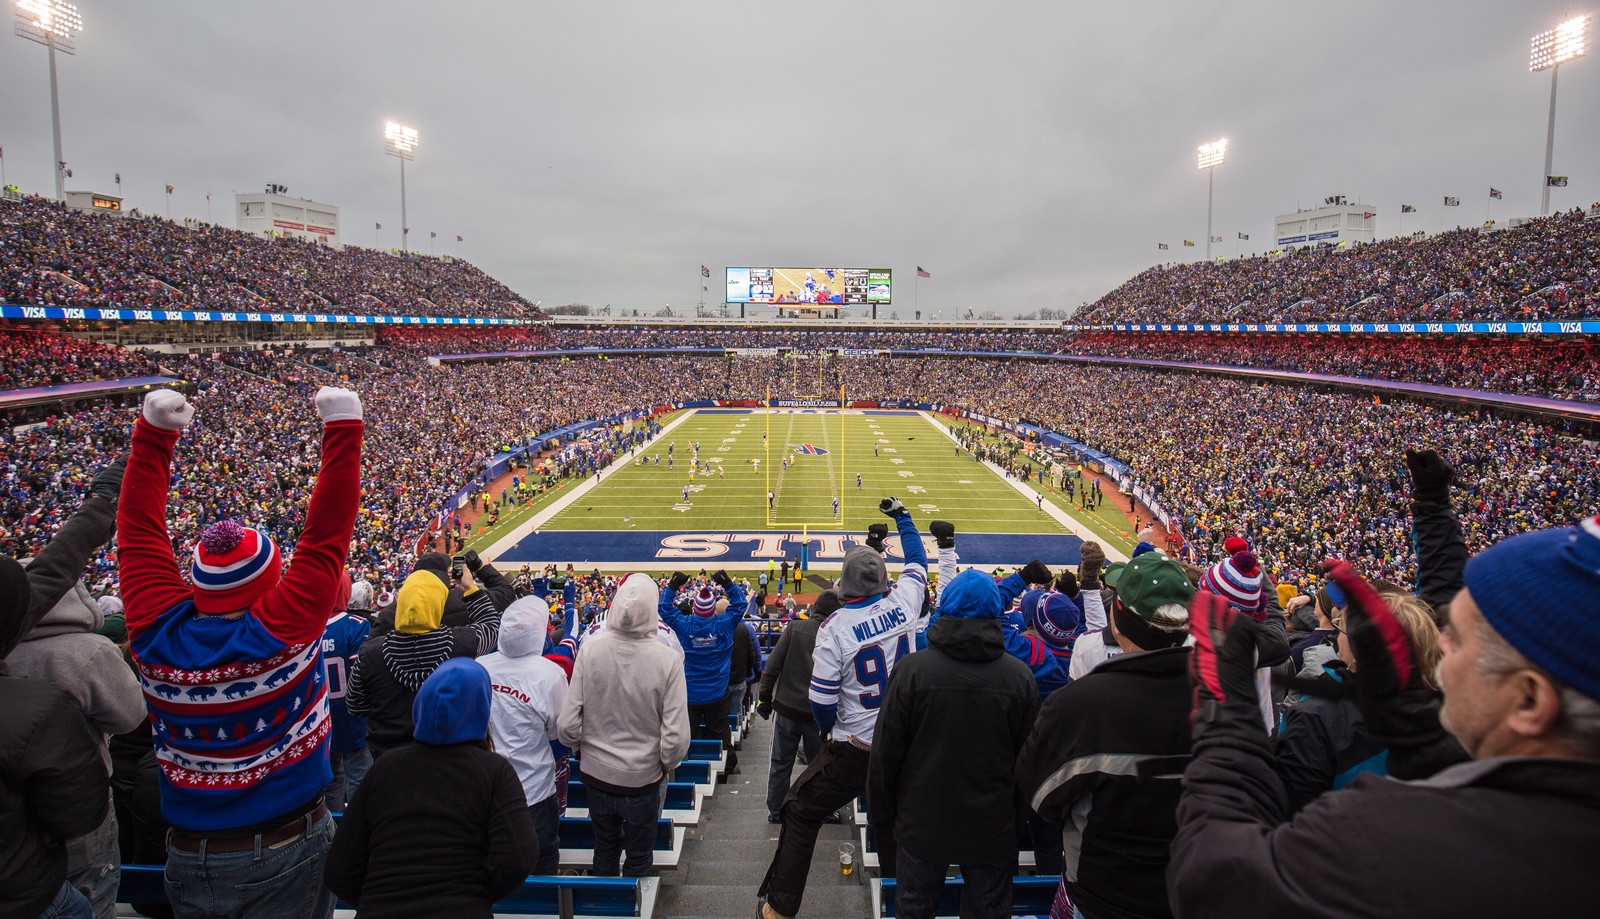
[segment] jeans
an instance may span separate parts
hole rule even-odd
[[[330,811],[342,812],[373,763],[370,748],[364,746],[341,753],[331,753],[332,780],[323,793]]]
[[[828,741],[790,791],[780,810],[782,823],[777,848],[758,894],[765,897],[773,910],[785,916],[796,916],[799,911],[818,834],[823,823],[831,814],[861,794],[865,790],[870,752],[848,743]],[[880,837],[878,841],[880,863],[894,864],[893,841]]]
[[[728,752],[727,771],[731,772],[737,765],[738,760],[736,752],[732,750],[730,725],[728,719],[730,712],[730,696],[726,695],[712,702],[698,705],[692,703],[688,707],[689,719],[692,735],[696,739],[720,739],[723,749]]]
[[[118,886],[120,882],[120,866],[119,831],[114,804],[99,827],[82,836],[67,840],[67,881],[87,899],[97,919],[115,919]]]
[[[556,796],[552,794],[528,808],[539,850],[539,857],[532,873],[536,875],[556,875],[559,870],[560,861],[559,840],[559,808]]]
[[[204,839],[197,853],[169,846],[164,885],[178,919],[209,917],[216,919],[326,919],[332,915],[335,899],[322,882],[328,848],[335,830],[331,815],[325,815],[297,837],[269,848],[258,845],[253,851],[208,853]]]
[[[792,772],[798,750],[803,745],[808,761],[817,758],[821,745],[820,733],[814,722],[800,722],[774,711],[773,718],[773,731],[766,802],[769,817],[777,816],[790,788]]]
[[[938,902],[949,866],[916,858],[904,849],[899,849],[897,859],[895,905],[896,915],[905,919],[931,919],[936,915]],[[960,872],[964,880],[959,915],[964,919],[1008,919],[1012,914],[1012,873],[1010,865],[960,865]]]
[[[626,858],[621,867],[621,875],[627,877],[647,877],[653,868],[653,850],[661,808],[662,796],[658,793],[629,796],[616,795],[591,787],[589,791],[589,810],[595,838],[592,873],[597,876],[616,876],[619,872],[619,859],[625,850]]]
[[[88,900],[68,882],[63,881],[54,899],[39,916],[39,919],[94,919],[94,912]]]

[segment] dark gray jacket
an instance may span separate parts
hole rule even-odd
[[[804,724],[815,723],[810,709],[809,688],[813,667],[813,656],[817,634],[823,620],[818,618],[793,619],[785,628],[777,644],[767,660],[760,684],[759,699],[771,703],[776,710],[786,717]]]

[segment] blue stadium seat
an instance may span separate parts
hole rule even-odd
[[[1058,876],[1030,876],[1013,878],[1012,917],[1045,917],[1049,915],[1059,881]],[[876,919],[891,919],[896,915],[894,897],[896,882],[893,878],[872,881],[872,916]],[[960,876],[947,879],[941,893],[935,913],[937,917],[960,917],[960,897],[964,882]]]
[[[701,812],[701,802],[707,793],[703,786],[688,782],[668,782],[662,812],[663,818],[672,820],[674,824],[686,826],[698,824]],[[579,778],[569,780],[566,816],[583,818],[588,816],[588,789]]]

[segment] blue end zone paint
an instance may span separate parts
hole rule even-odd
[[[494,560],[499,565],[510,565],[557,562],[599,566],[613,565],[664,569],[719,566],[763,567],[768,559],[798,558],[802,542],[801,533],[780,531],[754,532],[586,531],[548,530],[528,535]],[[1016,567],[1036,558],[1051,566],[1079,564],[1081,538],[1062,534],[968,534],[957,537],[962,567]],[[837,567],[847,547],[865,540],[860,532],[810,532],[806,540],[810,566],[820,568]],[[888,561],[892,564],[902,561],[897,538],[890,537]],[[923,536],[930,565],[937,565],[937,550],[931,537]]]

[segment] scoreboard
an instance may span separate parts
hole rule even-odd
[[[833,308],[861,304],[888,304],[892,302],[892,270],[885,268],[726,268],[726,303],[756,303],[780,305],[800,305],[813,308]]]

